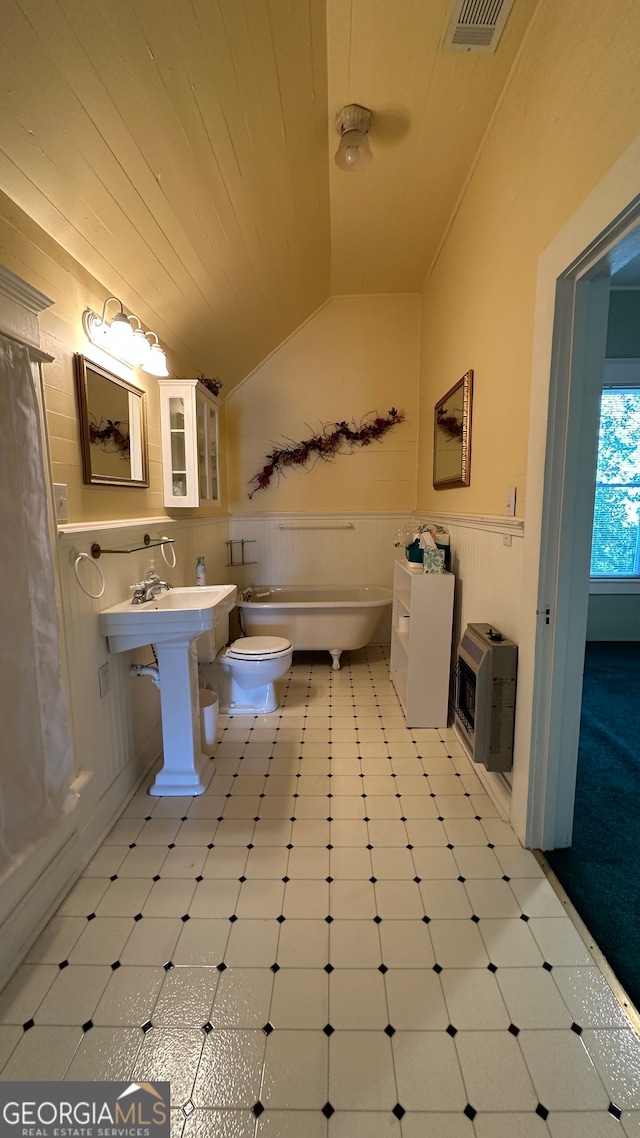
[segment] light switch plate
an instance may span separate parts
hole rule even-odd
[[[55,517],[59,522],[68,520],[68,488],[66,484],[53,484],[54,495]]]

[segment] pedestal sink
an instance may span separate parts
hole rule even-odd
[[[153,796],[187,796],[203,794],[205,787],[201,776],[208,760],[201,752],[197,662],[195,642],[202,633],[210,630],[226,616],[235,605],[238,588],[234,585],[174,588],[142,604],[134,605],[127,600],[100,612],[101,631],[108,637],[111,652],[118,653],[153,644],[157,653],[160,683],[163,748],[163,765],[149,791]]]

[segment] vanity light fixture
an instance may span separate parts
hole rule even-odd
[[[116,296],[110,296],[105,300],[101,316],[90,309],[86,309],[82,317],[83,328],[88,339],[107,353],[119,359],[131,367],[140,366],[147,372],[155,376],[168,376],[166,356],[154,332],[145,332],[138,317],[132,314],[127,316],[122,303]],[[107,306],[113,301],[121,307],[109,323],[106,318]],[[133,320],[138,325],[134,328]]]
[[[338,115],[336,122],[336,128],[341,136],[339,146],[335,158],[337,166],[344,171],[361,170],[369,166],[372,161],[372,156],[367,135],[370,127],[372,115],[370,110],[358,104],[351,104],[342,108]]]

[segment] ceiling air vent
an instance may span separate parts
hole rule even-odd
[[[443,49],[449,51],[483,52],[487,53],[495,51],[514,0],[456,0],[448,28],[444,40]]]

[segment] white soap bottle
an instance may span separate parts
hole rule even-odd
[[[202,586],[206,585],[206,569],[204,556],[197,557],[196,572],[196,586]]]

